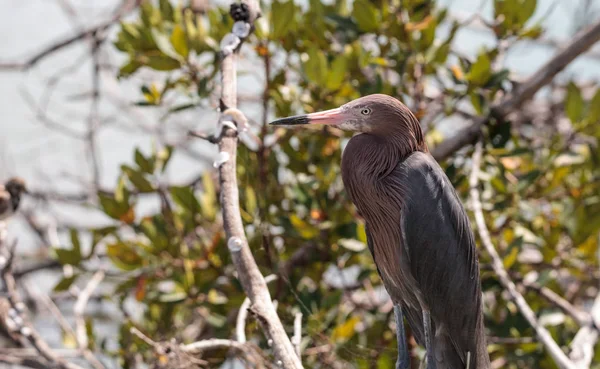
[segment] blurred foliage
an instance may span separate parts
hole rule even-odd
[[[499,46],[542,36],[541,24],[532,22],[537,0],[496,0],[490,28],[496,38],[495,46],[483,47],[475,57],[464,56],[456,46],[455,37],[465,26],[450,19],[448,11],[427,0],[384,1],[368,0],[297,3],[277,0],[263,7],[263,15],[242,51],[240,71],[261,70],[268,74],[258,101],[266,111],[253,128],[261,142],[256,150],[240,146],[238,170],[241,207],[251,248],[264,275],[277,274],[279,279],[269,285],[281,319],[291,334],[295,311],[303,312],[303,362],[307,368],[391,368],[395,360],[396,347],[391,306],[376,291],[381,285],[365,243],[364,226],[344,193],[339,167],[342,148],[350,136],[330,128],[291,131],[266,129],[266,118],[332,108],[369,93],[385,93],[399,97],[422,119],[437,105],[442,108],[424,123],[430,146],[444,139],[438,124],[456,113],[479,115],[490,114],[490,105],[512,88],[511,72],[498,66],[506,50]],[[122,326],[118,350],[109,351],[126,368],[137,368],[136,354],[152,358],[151,348],[130,334],[127,328],[134,324],[155,340],[177,339],[186,342],[212,337],[233,338],[236,314],[245,297],[225,246],[218,202],[218,185],[214,170],[208,170],[189,186],[165,188],[158,185],[173,153],[171,147],[161,147],[150,153],[134,152],[134,165],[124,165],[114,193],[99,193],[99,207],[116,222],[112,227],[90,230],[91,237],[85,241],[73,230],[71,248],[55,249],[58,261],[75,266],[75,273],[58,284],[56,290],[65,290],[83,273],[89,272],[89,261],[96,249],[102,250],[118,270],[113,297],[127,313],[129,302],[141,307],[142,317],[127,314]],[[589,96],[572,82],[565,87],[564,99],[547,123],[526,119],[492,122],[485,133],[486,152],[482,177],[486,219],[506,267],[517,283],[525,278],[549,288],[580,306],[598,293],[598,242],[600,227],[600,124],[600,88]],[[233,27],[227,9],[213,8],[204,15],[163,0],[143,2],[137,17],[122,23],[114,45],[128,56],[119,73],[125,79],[143,69],[155,71],[154,82],[140,86],[138,105],[162,106],[172,114],[214,101],[218,88],[219,41]],[[489,266],[488,254],[480,253],[487,330],[491,338],[512,338],[512,344],[490,343],[491,360],[506,360],[505,368],[555,368],[541,344],[527,339],[536,335],[502,289]],[[575,321],[531,290],[524,296],[542,319],[546,318],[554,339],[566,349],[579,328]],[[464,201],[468,195],[469,151],[462,151],[442,164]],[[137,217],[136,207],[147,193],[159,196],[162,210],[151,216]],[[270,352],[257,323],[250,317],[246,331],[251,341]],[[226,351],[204,357],[215,367],[227,357]],[[177,104],[164,107],[165,95],[177,96]],[[569,128],[558,131],[556,121]],[[341,268],[348,280],[338,278]],[[600,347],[595,362],[600,363]]]

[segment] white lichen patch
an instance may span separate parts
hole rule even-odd
[[[241,41],[239,37],[233,33],[229,33],[225,35],[221,41],[220,46],[221,51],[224,55],[228,55],[234,52],[235,49],[237,48]]]
[[[251,25],[246,22],[242,21],[237,21],[233,26],[232,31],[235,35],[241,38],[244,38],[248,36],[250,32],[250,26]]]
[[[227,244],[230,251],[233,252],[238,252],[241,250],[242,246],[242,240],[238,237],[230,237]]]
[[[230,156],[228,152],[223,152],[220,152],[217,157],[213,164],[214,168],[218,168],[225,163],[230,159]]]

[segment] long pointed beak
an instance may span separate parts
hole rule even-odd
[[[344,122],[344,114],[340,108],[337,108],[324,111],[308,114],[289,117],[278,119],[268,124],[271,125],[293,125],[316,124],[338,125]]]

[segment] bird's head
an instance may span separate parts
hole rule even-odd
[[[286,125],[324,124],[337,127],[344,130],[385,136],[399,132],[414,135],[421,134],[418,120],[406,106],[398,100],[390,96],[382,94],[375,94],[359,98],[337,108],[324,111],[278,119],[269,124],[274,125]]]
[[[13,177],[7,181],[4,187],[11,195],[12,196],[19,197],[22,193],[27,193],[27,189],[25,181],[22,178],[18,177]]]

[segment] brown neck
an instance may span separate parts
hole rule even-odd
[[[369,163],[367,170],[378,178],[385,177],[401,162],[414,152],[418,151],[425,152],[429,152],[419,123],[415,117],[409,112],[410,115],[402,117],[401,123],[395,122],[380,126],[379,129],[363,135],[370,136],[362,139],[365,143],[367,147],[362,152],[362,160]]]

